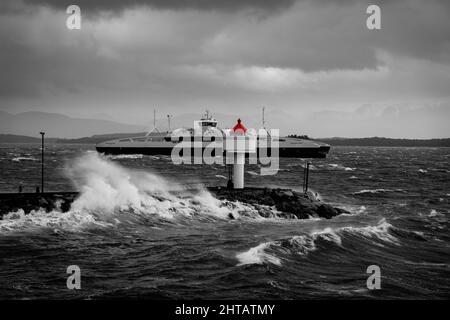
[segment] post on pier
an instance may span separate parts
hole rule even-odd
[[[40,132],[41,136],[41,188],[40,192],[43,193],[44,193],[44,140],[45,132]]]
[[[304,169],[304,173],[303,190],[304,194],[307,194],[308,190],[309,176],[309,170],[310,162],[308,161],[306,161]]]

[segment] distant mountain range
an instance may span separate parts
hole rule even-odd
[[[27,112],[15,114],[0,111],[0,143],[40,143],[41,139],[39,134],[40,130],[46,132],[45,138],[47,143],[66,143],[93,144],[112,139],[144,135],[145,126],[132,125],[106,120],[74,118],[62,114],[39,112]],[[368,138],[328,138],[316,139],[334,146],[378,146],[435,147],[450,147],[450,139],[395,139],[376,137]],[[184,113],[171,118],[171,128],[193,126],[194,120],[199,120],[199,115],[194,113]],[[230,127],[236,123],[237,116],[221,114],[215,114],[214,117],[225,127]],[[260,119],[257,119],[248,116],[244,118],[246,127],[258,127]],[[168,129],[168,118],[157,119],[157,127],[163,132]],[[271,114],[271,120],[276,120],[279,124],[283,119],[275,114]]]
[[[378,137],[360,138],[344,138],[337,137],[333,138],[319,138],[318,140],[329,144],[333,146],[374,146],[397,147],[450,147],[450,138],[440,139],[395,139]],[[122,138],[137,136],[141,136],[145,134],[143,131],[139,133],[120,133],[97,135],[75,139],[68,139],[52,138],[46,139],[46,143],[71,144],[94,144],[108,140]],[[27,136],[6,134],[0,134],[0,143],[41,143],[41,139]]]
[[[146,129],[142,126],[131,125],[111,121],[103,120],[74,118],[64,115],[54,113],[36,112],[27,112],[16,114],[11,114],[0,110],[0,134],[18,135],[35,137],[39,137],[39,131],[46,131],[46,137],[53,138],[80,138],[84,136],[91,136],[97,134],[109,134],[117,132],[138,132]]]

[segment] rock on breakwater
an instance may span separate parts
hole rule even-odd
[[[274,207],[281,212],[277,214],[278,217],[300,219],[306,219],[316,217],[329,219],[343,213],[349,213],[346,210],[334,207],[316,199],[311,193],[305,194],[288,189],[254,188],[247,188],[238,190],[216,187],[208,190],[221,200],[238,201],[252,205],[256,207],[262,205]],[[260,211],[260,214],[264,215],[264,211]]]

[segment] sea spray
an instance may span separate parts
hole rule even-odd
[[[170,191],[182,190],[180,186],[174,183],[169,184],[166,180],[159,176],[148,172],[127,169],[119,165],[96,153],[87,153],[66,167],[67,174],[81,193],[80,197],[72,204],[72,210],[97,210],[112,211],[115,209],[120,209],[133,208],[139,210],[146,206],[153,206],[157,201],[162,202],[151,195],[157,195],[166,199],[172,198]]]

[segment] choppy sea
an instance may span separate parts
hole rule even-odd
[[[46,149],[46,191],[77,190],[81,193],[69,212],[39,210],[25,216],[21,210],[6,213],[0,223],[0,299],[142,298],[163,299],[324,299],[336,298],[357,299],[375,298],[382,299],[448,299],[450,295],[450,148],[436,148],[332,147],[327,159],[312,160],[310,175],[310,188],[324,201],[351,212],[332,219],[290,220],[260,217],[257,208],[240,203],[216,200],[203,186],[225,185],[227,174],[225,166],[173,165],[169,157],[132,155],[124,156],[98,156],[92,145],[48,145]],[[21,183],[25,191],[33,192],[40,183],[40,147],[32,144],[1,144],[0,149],[0,192],[16,192]],[[280,171],[274,176],[261,176],[259,166],[246,166],[246,185],[290,188],[298,190],[302,188],[304,159],[280,159]],[[66,285],[68,265],[78,265],[81,271],[81,290],[68,290]],[[379,266],[381,274],[381,290],[369,290],[366,284],[369,265]],[[196,193],[188,192],[194,186],[200,190]],[[230,212],[236,219],[229,219]]]

